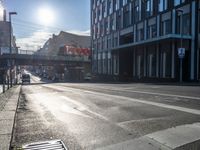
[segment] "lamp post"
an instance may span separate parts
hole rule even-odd
[[[181,41],[180,45],[181,43],[181,49],[180,47],[178,51],[180,62],[180,73],[179,82],[181,83],[183,79],[182,78],[182,74],[183,70],[182,72],[183,65],[181,64],[183,64],[183,60],[185,53],[185,49],[183,47],[183,10],[182,9],[178,9],[177,11],[176,9],[177,13],[180,13],[181,14],[180,19],[180,29],[181,39],[180,43]]]
[[[10,46],[9,44],[10,52],[8,53],[12,54],[12,29],[11,16],[13,15],[17,15],[17,13],[15,12],[9,12],[9,16],[10,30],[10,39],[9,37],[10,41],[9,42]],[[10,66],[9,72],[10,70],[10,87],[12,87],[12,61],[10,58],[10,65],[9,68]]]

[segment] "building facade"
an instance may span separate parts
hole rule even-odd
[[[91,0],[91,21],[92,55],[92,71],[100,77],[111,79],[147,80],[166,80],[179,81],[180,72],[180,63],[178,53],[178,48],[182,47],[185,48],[185,56],[183,60],[183,72],[182,76],[184,81],[196,81],[200,79],[200,63],[199,59],[200,53],[200,14],[199,16],[200,8],[200,0]]]
[[[48,39],[45,43],[42,48],[37,51],[36,54],[41,55],[39,54],[46,55],[51,55],[58,56],[56,55],[63,56],[68,56],[72,58],[70,59],[76,59],[82,58],[82,60],[85,60],[89,63],[82,63],[81,67],[80,65],[68,67],[63,64],[64,65],[46,66],[40,66],[35,69],[40,71],[38,72],[43,72],[48,73],[48,75],[52,77],[56,75],[60,77],[58,78],[67,81],[82,81],[86,73],[91,73],[91,62],[90,64],[91,56],[91,46],[90,42],[91,40],[90,36],[88,36],[78,35],[62,31],[57,35],[53,35],[52,38]]]

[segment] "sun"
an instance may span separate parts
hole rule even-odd
[[[54,11],[49,8],[40,8],[38,11],[38,16],[39,22],[43,25],[48,26],[52,24],[53,24],[55,17]]]

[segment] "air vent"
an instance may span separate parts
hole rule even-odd
[[[52,141],[47,141],[34,143],[28,144],[22,147],[23,149],[24,150],[68,150],[64,144],[61,140],[50,140]]]

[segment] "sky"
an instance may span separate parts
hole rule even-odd
[[[3,4],[7,11],[8,12],[17,12],[17,15],[12,15],[12,22],[14,35],[16,36],[17,41],[17,46],[24,50],[36,50],[40,47],[42,47],[45,42],[54,34],[58,35],[61,30],[64,31],[82,35],[90,35],[90,0],[3,0]],[[8,14],[7,17],[8,19]]]

